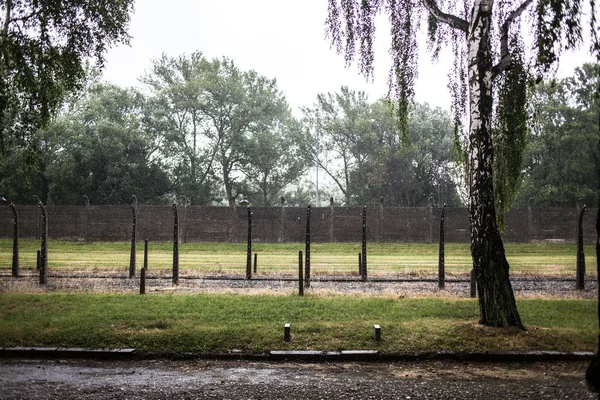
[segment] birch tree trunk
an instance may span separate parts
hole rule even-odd
[[[493,145],[491,137],[491,130],[493,102],[493,92],[492,57],[490,37],[490,30],[492,19],[493,0],[476,0],[471,14],[468,38],[469,64],[468,69],[470,108],[469,137],[469,181],[470,185],[469,208],[471,243],[471,251],[476,277],[480,311],[480,323],[489,326],[517,326],[523,329],[509,277],[509,265],[506,259],[502,239],[497,225],[494,201],[493,180]]]

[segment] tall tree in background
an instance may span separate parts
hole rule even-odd
[[[252,137],[263,133],[276,131],[279,126],[291,121],[291,114],[285,97],[279,90],[275,79],[270,79],[259,75],[254,71],[241,71],[232,60],[225,58],[214,59],[210,62],[205,75],[203,113],[207,118],[209,125],[208,131],[211,139],[217,148],[216,157],[216,162],[220,171],[226,197],[231,202],[239,194],[240,190],[236,190],[236,183],[243,168],[246,155]]]
[[[69,93],[80,88],[85,79],[84,61],[92,57],[100,67],[104,62],[103,54],[107,48],[116,43],[127,43],[129,39],[127,31],[133,0],[106,1],[90,0],[74,0],[66,1],[56,0],[34,1],[1,0],[0,5],[0,160],[13,150],[24,153],[25,159],[35,159],[35,153],[40,147],[38,129],[47,124]]]
[[[342,87],[339,93],[319,95],[314,108],[304,108],[304,122],[312,129],[313,135],[319,133],[319,151],[317,155],[316,137],[312,142],[305,142],[321,170],[325,171],[342,194],[342,202],[347,205],[378,204],[382,195],[387,204],[402,206],[425,206],[431,196],[441,202],[458,205],[458,199],[450,171],[452,167],[452,121],[450,115],[439,109],[432,109],[426,104],[417,104],[409,121],[409,140],[402,142],[398,130],[397,120],[390,111],[389,101],[383,99],[372,104],[363,92],[358,92]]]
[[[538,85],[533,94],[533,101],[535,113],[525,155],[524,170],[524,183],[517,200],[519,205],[525,206],[529,198],[533,198],[534,204],[539,207],[573,207],[579,199],[589,205],[598,203],[597,183],[594,178],[595,174],[595,156],[598,138],[598,104],[592,100],[600,82],[600,64],[586,64],[575,70],[574,76],[559,81],[553,84]]]
[[[303,108],[305,123],[312,128],[315,136],[319,136],[318,140],[314,138],[315,142],[309,144],[307,151],[312,152],[315,163],[334,181],[337,187],[341,192],[346,205],[355,204],[356,198],[351,177],[354,171],[361,170],[369,157],[373,154],[376,143],[371,115],[371,106],[365,93],[355,91],[343,86],[338,93],[319,94],[314,108]]]
[[[519,183],[524,138],[526,134],[526,90],[528,75],[524,54],[534,54],[538,74],[544,73],[555,63],[561,50],[577,47],[582,42],[582,0],[525,0],[515,1],[469,0],[439,4],[436,0],[329,0],[328,31],[335,49],[344,53],[348,63],[354,60],[358,44],[359,64],[362,72],[369,77],[373,72],[373,40],[376,16],[383,10],[389,15],[392,44],[391,92],[398,98],[397,108],[401,130],[405,132],[417,74],[417,33],[423,18],[427,18],[429,44],[436,56],[443,45],[450,45],[455,55],[453,89],[455,121],[458,126],[467,107],[469,122],[466,131],[468,155],[469,210],[471,233],[471,252],[476,275],[480,310],[480,323],[490,326],[522,326],[509,278],[509,268],[497,222],[496,203],[494,188],[494,166],[499,162],[502,175],[498,177],[497,198],[503,200],[499,212],[503,211]],[[590,0],[591,12],[590,24],[594,51],[600,53],[597,31],[595,0]],[[530,53],[525,52],[523,38],[526,28],[533,26],[535,41]],[[492,137],[500,146],[495,163]],[[528,9],[530,18],[524,22],[520,20]]]
[[[254,141],[253,136],[277,131],[293,120],[284,95],[278,90],[276,81],[259,75],[254,71],[242,71],[228,58],[206,60],[199,51],[188,56],[184,55],[175,58],[164,55],[153,63],[152,69],[142,80],[152,88],[157,101],[157,121],[158,127],[162,130],[168,155],[173,161],[173,175],[179,177],[179,192],[193,204],[203,204],[222,200],[223,196],[230,202],[248,186],[242,181],[244,168],[250,161],[247,156]],[[221,183],[223,193],[218,193],[217,182]]]
[[[200,52],[195,52],[190,55],[171,57],[164,54],[157,60],[153,60],[150,72],[141,80],[152,89],[154,106],[153,113],[154,128],[163,138],[162,150],[169,161],[171,174],[176,185],[178,201],[182,203],[205,204],[219,197],[213,163],[217,155],[218,145],[212,139],[212,134],[207,126],[209,122],[204,110],[205,106],[205,85],[208,63]]]
[[[53,150],[45,175],[49,183],[49,191],[52,199],[59,204],[82,204],[84,194],[95,204],[121,204],[129,202],[132,194],[136,194],[139,201],[146,203],[162,203],[171,189],[169,178],[164,170],[159,152],[160,141],[145,124],[145,111],[147,100],[142,94],[133,89],[123,89],[113,85],[93,84],[81,98],[72,103],[68,109],[52,121],[44,133]]]
[[[396,119],[391,113],[388,101],[381,100],[372,105],[372,113],[375,124],[374,128],[378,143],[376,152],[364,171],[356,171],[354,179],[363,183],[354,185],[360,189],[357,194],[361,204],[375,204],[382,195],[387,204],[409,207],[426,206],[431,199],[440,206],[445,203],[450,206],[461,206],[454,178],[457,166],[453,154],[453,141],[451,117],[449,113],[438,108],[432,108],[427,104],[415,103],[408,125],[408,137],[403,142],[398,132]]]
[[[267,130],[254,133],[250,139],[245,152],[245,158],[241,168],[250,186],[246,196],[253,205],[266,206],[280,205],[280,198],[286,186],[298,182],[310,162],[310,158],[302,153],[302,143],[308,139],[302,134],[302,130],[298,123],[290,121]]]

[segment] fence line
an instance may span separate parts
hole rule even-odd
[[[89,241],[127,241],[131,236],[131,207],[127,205],[109,206],[46,206],[49,224],[48,229],[49,238],[56,240]],[[436,243],[442,208],[432,207],[384,207],[380,205],[372,208],[366,229],[370,242],[403,242]],[[529,243],[544,242],[558,242],[573,243],[577,242],[578,208],[555,208],[537,209],[528,207],[523,209],[512,209],[506,217],[506,229],[503,235],[505,241]],[[247,238],[247,208],[241,207],[179,206],[179,239],[183,242],[245,242]],[[305,241],[306,207],[253,207],[253,242],[301,242]],[[363,207],[329,207],[312,207],[311,218],[311,241],[316,242],[361,242]],[[137,210],[137,238],[168,242],[173,241],[173,209],[171,205],[159,206],[138,205]],[[464,208],[445,208],[445,242],[469,243],[468,211]],[[40,238],[42,223],[38,206],[16,205],[19,215],[19,234],[21,238]],[[595,243],[595,220],[598,209],[588,208],[583,221],[583,238],[586,245]],[[0,238],[13,238],[13,213],[9,207],[0,207]]]

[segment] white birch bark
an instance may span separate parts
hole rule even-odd
[[[493,0],[475,0],[470,18],[468,34],[468,74],[470,115],[469,130],[469,181],[470,185],[469,206],[471,237],[471,250],[477,283],[480,309],[480,323],[493,326],[516,326],[523,327],[518,313],[509,277],[509,266],[506,260],[503,244],[496,221],[493,186],[493,146],[491,137],[493,100],[493,65],[490,36],[492,18]]]

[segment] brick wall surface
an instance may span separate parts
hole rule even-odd
[[[131,239],[133,212],[129,205],[117,206],[47,206],[50,238],[59,240],[96,241],[127,241]],[[369,241],[434,243],[438,240],[441,209],[428,207],[416,208],[384,207],[367,207],[367,237]],[[222,207],[178,206],[179,224],[179,237],[182,242],[243,242],[247,240],[248,210],[243,207],[232,208]],[[557,209],[513,209],[506,215],[506,228],[502,236],[506,242],[560,242],[575,243],[577,235],[578,209]],[[302,207],[251,207],[253,224],[252,231],[254,242],[301,242],[305,240],[307,209]],[[361,240],[363,207],[320,207],[311,209],[311,241],[316,242],[357,242]],[[139,240],[173,241],[174,212],[172,206],[148,206],[140,205],[137,209],[137,236]],[[469,242],[468,211],[463,208],[447,208],[445,216],[445,236],[447,242]],[[18,206],[20,238],[39,238],[41,223],[39,208],[35,206]],[[595,222],[598,209],[586,209],[583,222],[585,243],[592,244],[596,241]],[[13,216],[9,207],[0,206],[0,238],[11,238],[13,230]]]

